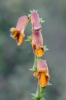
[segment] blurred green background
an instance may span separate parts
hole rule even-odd
[[[51,76],[50,81],[51,84],[52,82],[52,86],[48,86],[46,89],[46,93],[45,96],[46,100],[66,100],[66,0],[0,0],[0,100],[31,100],[31,96],[30,93],[35,93],[37,80],[33,77],[33,73],[30,71],[28,70],[32,67],[34,60],[34,58],[31,46],[28,42],[23,41],[23,43],[19,46],[17,46],[16,41],[10,37],[10,29],[11,27],[15,27],[17,22],[18,18],[23,15],[27,15],[30,13],[29,10],[34,10],[32,9],[38,10],[39,16],[46,21],[42,24],[42,32],[44,40],[44,44],[49,48],[49,51],[48,51],[44,54],[42,58],[46,60],[47,60],[48,65],[49,67],[49,71]],[[24,41],[27,37],[27,36],[31,34],[31,24],[28,24],[28,25],[25,31],[25,35]]]

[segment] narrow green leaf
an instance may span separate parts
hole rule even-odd
[[[32,41],[31,36],[27,36],[27,39],[24,41],[27,41],[31,43]]]
[[[45,44],[44,46],[44,50],[47,51],[49,50]]]
[[[39,11],[34,9],[29,11],[31,12],[30,13]]]
[[[47,85],[52,85],[49,81]]]
[[[39,18],[40,23],[46,22],[41,18]]]

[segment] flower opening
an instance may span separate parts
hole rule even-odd
[[[43,55],[44,53],[43,40],[43,39],[42,35],[40,31],[33,31],[32,36],[32,46],[34,54],[39,57]]]
[[[33,75],[37,77],[38,75],[38,82],[40,86],[45,87],[48,83],[50,77],[47,64],[45,60],[39,60],[37,63],[37,72],[33,73],[35,74]]]
[[[24,31],[28,22],[28,16],[23,16],[19,18],[17,22],[16,28],[11,28],[10,30],[12,33],[10,36],[15,39],[16,37],[17,45],[20,45],[22,43],[24,36],[25,36]]]

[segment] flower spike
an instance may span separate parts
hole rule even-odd
[[[28,16],[23,16],[19,18],[17,22],[16,28],[11,28],[10,30],[12,33],[10,36],[15,39],[16,37],[17,45],[20,45],[22,42],[25,35],[24,32],[25,29],[27,24],[28,24]]]

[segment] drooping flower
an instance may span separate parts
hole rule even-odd
[[[44,53],[43,40],[42,33],[39,31],[33,31],[32,34],[31,39],[32,37],[32,47],[35,55],[39,57],[43,55]]]
[[[32,30],[40,30],[41,28],[41,26],[38,13],[35,11],[31,13],[31,20],[32,26]]]
[[[47,64],[46,61],[47,60],[39,60],[37,63],[37,72],[33,73],[35,74],[33,75],[37,77],[38,75],[38,82],[40,86],[45,87],[48,83],[50,77]]]
[[[27,24],[28,24],[28,16],[23,16],[19,18],[17,22],[16,28],[11,28],[10,31],[12,32],[11,37],[15,39],[16,37],[17,45],[20,45],[22,42],[25,35],[24,32],[25,29]]]

